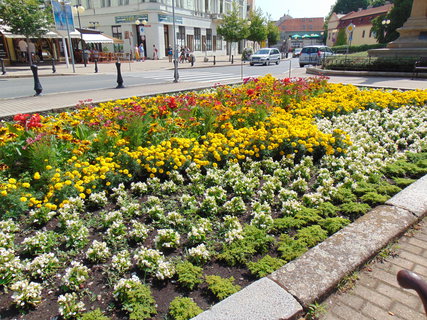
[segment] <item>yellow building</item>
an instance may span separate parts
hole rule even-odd
[[[347,36],[348,42],[351,37],[351,45],[376,44],[377,42],[374,32],[372,30],[372,20],[379,16],[385,15],[390,11],[394,4],[388,4],[378,7],[370,8],[349,13],[345,15],[338,15],[335,13],[332,14],[328,22],[328,30],[327,45],[333,47],[337,39],[338,32],[343,29],[347,31]],[[351,35],[347,30],[351,24],[352,33]]]

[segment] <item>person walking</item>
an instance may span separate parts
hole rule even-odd
[[[140,61],[139,48],[137,44],[134,48],[135,59],[137,62]]]
[[[169,61],[170,62],[172,62],[173,50],[171,46],[169,45],[168,49],[167,50]]]
[[[158,50],[154,44],[153,45],[153,60],[158,60]]]
[[[144,63],[145,59],[145,50],[142,42],[139,46],[139,54],[140,58]]]

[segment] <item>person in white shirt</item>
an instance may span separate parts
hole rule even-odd
[[[25,59],[27,55],[27,48],[28,50],[27,42],[23,39],[21,39],[18,43],[18,45],[20,52],[21,57],[25,60]]]

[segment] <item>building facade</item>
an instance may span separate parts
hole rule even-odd
[[[324,18],[320,17],[293,18],[290,16],[285,15],[283,18],[278,21],[277,26],[279,27],[281,40],[285,45],[287,49],[299,48],[308,45],[314,44],[318,44],[323,42],[323,38]]]
[[[353,25],[352,35],[347,33],[348,45],[351,37],[351,45],[376,44],[377,42],[374,32],[372,30],[372,20],[379,16],[386,15],[392,8],[394,4],[389,4],[377,7],[364,9],[365,10],[360,9],[359,11],[349,13],[343,16],[334,14],[332,14],[328,22],[328,28],[327,45],[333,47],[337,39],[338,32],[341,30],[347,30],[348,26]]]
[[[175,17],[176,46],[178,51],[185,46],[197,56],[206,56],[228,54],[225,41],[217,34],[216,29],[222,15],[232,10],[232,0],[73,0],[71,4],[84,6],[85,10],[80,16],[80,23],[82,28],[94,28],[114,37],[125,40],[122,47],[108,48],[112,50],[122,50],[129,53],[138,45],[143,44],[147,58],[153,58],[155,49],[157,49],[158,58],[162,58],[168,55],[168,48],[173,46],[173,12]],[[248,0],[238,0],[241,18],[246,18],[248,11]],[[172,7],[174,3],[174,12]]]

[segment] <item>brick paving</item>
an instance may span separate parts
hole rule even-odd
[[[393,252],[385,260],[377,259],[367,265],[358,273],[359,278],[351,289],[343,293],[336,292],[327,298],[321,305],[328,311],[321,316],[320,320],[354,320],[358,319],[369,320],[425,320],[426,316],[421,301],[415,291],[401,288],[398,283],[396,277],[397,272],[403,269],[409,270],[427,279],[427,218],[425,218],[414,228],[409,230],[394,246]]]

